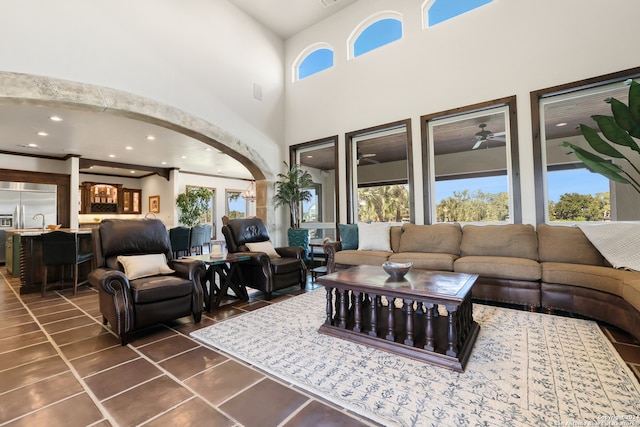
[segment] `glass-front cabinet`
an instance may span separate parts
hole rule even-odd
[[[80,187],[80,206],[79,213],[84,214],[108,213],[119,214],[141,214],[141,190],[123,188],[122,184],[112,184],[89,182],[83,182]]]
[[[129,214],[141,214],[141,190],[135,189],[129,189],[123,188],[123,198],[122,213]]]

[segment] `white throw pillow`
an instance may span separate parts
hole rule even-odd
[[[277,253],[270,240],[262,242],[246,243],[246,247],[247,246],[251,252],[263,252],[267,254],[271,258],[277,258],[281,256]]]
[[[391,251],[390,238],[390,231],[391,223],[373,223],[369,224],[365,223],[358,223],[358,250]]]
[[[146,255],[118,256],[117,261],[123,266],[125,275],[131,280],[139,278],[161,274],[170,274],[175,272],[167,264],[166,258],[164,254],[148,254]]]

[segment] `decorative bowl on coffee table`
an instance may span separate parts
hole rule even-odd
[[[409,272],[412,267],[413,263],[409,262],[410,263],[398,263],[387,261],[382,264],[382,268],[393,278],[402,278]]]

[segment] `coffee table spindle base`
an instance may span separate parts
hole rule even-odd
[[[410,272],[405,283],[386,279],[386,272],[381,276],[372,275],[377,267],[361,266],[348,274],[339,272],[318,279],[326,288],[326,316],[324,324],[320,326],[319,332],[366,345],[461,372],[463,372],[480,329],[472,315],[471,288],[477,279],[476,275],[445,274],[449,293],[442,294],[443,286],[432,286],[432,281],[443,280],[443,274],[423,271]],[[441,315],[437,309],[440,304],[446,309],[446,315]],[[356,278],[369,272],[366,280],[361,282]]]

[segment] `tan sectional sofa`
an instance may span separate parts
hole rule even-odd
[[[431,225],[406,224],[389,228],[390,251],[370,250],[341,250],[341,242],[331,242],[325,246],[328,273],[355,265],[379,265],[388,260],[396,262],[413,262],[414,268],[479,274],[479,278],[472,291],[475,300],[528,306],[529,310],[562,311],[577,314],[609,323],[625,330],[640,341],[640,272],[614,269],[595,248],[578,227],[540,224],[537,228],[526,224],[492,225],[464,225],[444,223]]]

